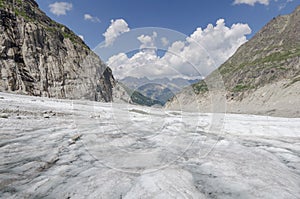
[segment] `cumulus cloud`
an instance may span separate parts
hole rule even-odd
[[[97,17],[95,17],[89,14],[84,14],[84,19],[92,22],[100,22],[100,19]]]
[[[151,36],[147,35],[141,35],[138,37],[137,38],[141,43],[140,49],[147,48],[154,48],[155,46],[155,40],[157,36],[157,34],[158,33],[154,32],[153,33]]]
[[[215,25],[210,24],[205,28],[203,29],[199,27],[189,36],[185,40],[172,42],[168,48],[166,53],[160,58],[156,53],[155,48],[151,50],[142,50],[138,52],[131,57],[128,57],[124,52],[110,57],[107,63],[112,69],[117,78],[121,79],[127,76],[142,77],[146,76],[152,78],[167,77],[171,78],[176,77],[181,77],[190,78],[195,77],[199,78],[207,75],[218,67],[230,57],[237,49],[240,46],[247,41],[245,34],[246,35],[251,33],[250,27],[246,24],[237,23],[232,25],[231,27],[226,27],[224,19],[219,19]],[[155,39],[160,39],[156,32],[153,32],[152,35],[141,35],[137,38],[141,43],[141,47],[152,47],[155,43]]]
[[[62,15],[66,15],[68,10],[69,11],[72,10],[73,6],[72,3],[64,2],[56,2],[54,3],[49,5],[50,11],[52,13],[55,15],[59,16]]]
[[[131,30],[130,29],[128,26],[127,22],[123,19],[117,19],[115,20],[111,20],[111,24],[110,25],[106,31],[103,35],[105,38],[105,45],[106,47],[112,45],[116,38],[120,36],[122,34]]]
[[[191,59],[193,64],[197,64],[200,60],[199,61],[199,56],[196,56],[195,51],[200,50],[201,47],[205,49],[209,55],[216,64],[216,65],[220,65],[234,53],[239,46],[247,41],[245,34],[246,35],[251,33],[250,27],[246,24],[237,23],[232,25],[231,27],[226,27],[224,19],[220,19],[216,22],[216,26],[209,24],[203,31],[201,28],[197,28],[187,39],[189,45],[184,47],[186,48],[180,52],[185,57],[191,56],[190,61]],[[190,55],[195,53],[195,56]]]
[[[234,3],[235,4],[247,4],[252,6],[256,5],[254,4],[257,3],[265,5],[269,5],[270,1],[271,0],[235,0]]]
[[[165,68],[161,66],[159,62],[159,58],[156,54],[155,51],[149,51],[151,50],[147,51],[141,51],[135,54],[130,58],[129,59],[125,53],[120,53],[109,58],[108,62],[107,62],[109,66],[111,66],[113,71],[117,78],[121,79],[127,76],[140,77],[146,76],[150,77],[162,75]]]

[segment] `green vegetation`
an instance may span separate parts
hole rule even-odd
[[[74,43],[78,43],[76,41],[76,39],[75,35],[64,32],[61,32],[64,38],[67,39],[67,38],[71,40],[73,44]]]
[[[28,15],[23,8],[23,1],[21,0],[17,0],[13,3],[15,4],[6,4],[5,5],[4,0],[0,0],[0,7],[4,7],[4,6],[9,8],[10,11],[15,13],[16,16],[22,16],[25,20],[29,21],[33,21],[33,19],[29,16]]]
[[[131,95],[131,100],[135,103],[141,105],[151,106],[156,104],[163,105],[163,103],[157,100],[154,100],[145,96],[140,93],[136,91],[134,91]]]
[[[79,42],[78,36],[71,32],[69,33],[67,33],[58,29],[56,30],[60,32],[61,32],[62,36],[63,34],[64,39],[70,39],[70,41],[74,44],[78,44],[82,46],[82,47],[87,49],[89,48],[85,45],[82,45],[82,42]]]
[[[283,52],[278,52],[272,53],[272,54],[261,59],[256,60],[253,62],[258,63],[263,63],[274,62],[284,60],[288,58],[296,56],[296,53],[294,53],[291,51],[287,51]],[[300,52],[299,50],[298,54]]]
[[[240,92],[246,90],[248,90],[254,88],[253,86],[247,85],[239,84],[235,86],[232,91],[235,92]]]
[[[9,8],[10,11],[15,13],[16,16],[21,16],[25,19],[29,21],[33,21],[32,20],[27,14],[24,10],[23,7],[23,1],[21,0],[16,0],[14,4],[7,3],[6,1],[6,4],[4,0],[0,0],[0,8],[5,8],[3,7]]]
[[[238,64],[240,62],[237,60],[232,60],[235,62],[227,62],[219,68],[219,71],[225,80],[229,80],[231,78],[236,78],[237,72],[244,77],[244,84],[232,85],[228,85],[228,88],[233,92],[242,92],[248,90],[253,89],[257,87],[261,84],[268,83],[272,82],[278,78],[281,77],[284,72],[289,70],[286,64],[288,59],[298,57],[300,56],[300,48],[298,47],[293,49],[287,50],[282,50],[279,52],[275,52],[265,56],[258,58],[253,61],[248,61]],[[207,87],[202,83],[197,84],[193,85],[194,90],[198,93],[202,92],[207,91]],[[261,74],[266,76],[262,79],[258,83],[254,81],[255,77],[260,76]],[[300,78],[295,78],[291,83],[286,86],[289,86],[295,82],[300,81]],[[262,55],[267,53],[268,49],[267,51],[261,52]]]
[[[208,90],[208,88],[204,81],[202,81],[198,83],[192,85],[193,88],[195,93],[198,94],[202,92],[207,92]]]
[[[45,29],[49,32],[54,33],[61,33],[64,38],[66,39],[70,39],[73,44],[79,44],[83,46],[84,48],[88,48],[87,46],[83,45],[82,44],[78,42],[78,40],[77,36],[73,33],[72,32],[68,33],[67,33],[62,30],[63,25],[59,24],[53,24],[53,26],[42,25],[44,29]]]
[[[4,1],[6,0],[0,0],[0,8],[3,8],[5,5],[6,7],[10,5],[7,5]],[[18,5],[22,5],[23,3],[23,1],[21,0],[16,0],[16,3],[14,4]]]
[[[81,40],[71,31],[64,26],[64,25],[51,21],[50,24],[34,20],[34,17],[30,16],[26,11],[23,4],[27,3],[23,1],[25,0],[15,0],[14,3],[4,4],[5,0],[0,0],[0,8],[4,7],[8,7],[10,11],[10,12],[14,13],[16,17],[22,17],[25,21],[29,22],[33,22],[41,26],[46,30],[52,33],[61,33],[62,36],[67,39],[70,39],[73,44],[78,44],[87,49],[89,48],[87,46],[82,44]]]
[[[130,97],[133,103],[135,103],[141,105],[148,106],[152,106],[156,104],[162,105],[163,107],[164,103],[157,100],[155,100],[145,96],[139,92],[137,91],[133,91],[125,85],[119,82],[120,86],[121,84],[122,86],[126,92]]]
[[[164,105],[172,96],[173,98],[174,94],[169,88],[164,88],[160,85],[155,83],[148,83],[140,87],[136,90],[145,96],[149,98],[151,98],[159,101],[163,103]]]
[[[233,66],[227,65],[222,66],[219,71],[222,75],[238,70],[240,70],[246,67],[247,66],[264,65],[266,63],[270,63],[279,62],[286,59],[295,57],[300,56],[300,48],[298,48],[296,49],[290,50],[282,52],[276,52],[262,58],[259,58],[251,62],[245,62],[241,64],[240,63],[237,67],[233,68]],[[286,70],[287,69],[279,65],[277,65],[276,68],[278,68],[282,70]]]
[[[50,27],[52,33],[53,32],[59,32],[63,35],[64,39],[70,39],[70,40],[73,44],[77,44],[82,46],[84,48],[89,49],[86,45],[85,46],[83,41],[82,43],[82,41],[79,37],[66,27],[63,25],[59,23],[53,22],[54,29],[53,27]]]
[[[57,28],[48,26],[42,26],[49,32],[55,33],[57,30]]]
[[[33,21],[32,20],[27,14],[24,10],[19,10],[17,7],[14,11],[16,16],[22,16],[25,20],[29,21]]]

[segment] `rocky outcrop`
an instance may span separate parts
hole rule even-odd
[[[224,100],[226,103],[228,112],[239,113],[258,114],[291,117],[300,117],[300,103],[299,99],[300,93],[300,39],[299,35],[300,29],[300,5],[291,15],[279,16],[272,20],[249,41],[240,47],[232,57],[230,58],[215,71],[202,81],[183,91],[167,103],[166,107],[171,108],[186,107],[187,105],[191,109],[196,106],[200,106],[202,110],[210,112],[213,100],[208,83],[215,81],[216,76],[220,75],[224,85],[225,95]],[[191,99],[191,93],[195,94],[197,100]]]
[[[20,0],[16,1],[10,0],[0,0],[0,91],[17,93],[38,96],[74,99],[84,99],[100,101],[112,101],[112,89],[115,83],[111,70],[99,58],[96,54],[91,51],[87,45],[76,35],[66,27],[53,21],[42,12],[34,0]]]

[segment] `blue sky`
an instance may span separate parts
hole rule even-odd
[[[130,28],[151,27],[160,27],[173,29],[188,35],[192,33],[197,27],[205,27],[210,23],[214,23],[220,18],[225,19],[226,24],[230,25],[234,23],[247,23],[252,30],[252,34],[247,37],[249,38],[261,28],[270,20],[274,17],[280,14],[291,13],[300,2],[296,0],[291,2],[287,0],[270,0],[268,5],[257,3],[253,6],[246,4],[233,4],[234,0],[171,0],[173,1],[165,0],[83,0],[66,1],[54,0],[37,0],[39,7],[53,19],[61,23],[66,25],[79,35],[83,35],[86,43],[93,49],[99,43],[104,40],[103,34],[110,24],[111,19],[117,19],[122,18],[127,22]],[[50,12],[49,5],[55,2],[67,2],[72,4],[72,10],[66,11],[66,15],[62,15],[58,16]],[[84,20],[84,13],[98,18],[101,22]],[[286,4],[284,8],[280,7]]]
[[[129,76],[139,77],[158,78],[166,77],[171,78],[180,77],[192,79],[205,77],[233,55],[235,51],[274,17],[290,13],[300,4],[300,0],[179,0],[73,0],[36,0],[42,10],[53,19],[67,26],[77,34],[83,37],[86,44],[92,49],[112,68],[114,76],[119,79]]]

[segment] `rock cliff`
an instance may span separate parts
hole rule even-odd
[[[115,83],[111,70],[99,58],[96,54],[92,52],[84,42],[68,28],[60,24],[53,21],[42,12],[34,0],[0,0],[0,91],[17,93],[38,96],[74,99],[84,99],[100,101],[112,101],[112,89]]]

